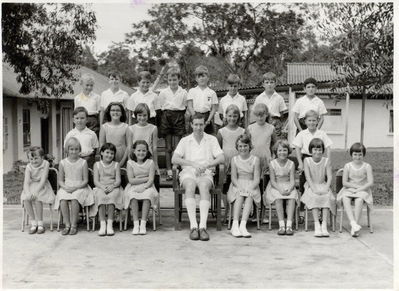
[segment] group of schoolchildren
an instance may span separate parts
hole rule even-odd
[[[317,86],[316,79],[310,78],[304,81],[306,95],[298,99],[293,107],[294,119],[298,132],[291,145],[285,140],[280,138],[282,127],[281,117],[288,111],[283,98],[275,91],[276,74],[265,73],[263,83],[265,91],[256,98],[251,115],[255,122],[245,127],[250,116],[245,98],[239,94],[240,80],[239,75],[231,74],[228,78],[228,93],[219,102],[216,93],[208,87],[209,73],[205,66],[198,66],[195,71],[197,86],[187,91],[179,86],[180,72],[176,67],[169,68],[166,74],[168,86],[157,94],[150,89],[151,77],[149,72],[139,73],[139,89],[129,97],[127,93],[119,88],[120,76],[114,73],[109,75],[110,88],[99,95],[93,93],[94,79],[89,73],[82,76],[81,83],[83,90],[75,99],[75,109],[73,113],[74,128],[65,136],[64,151],[66,158],[60,161],[58,177],[59,190],[55,196],[48,179],[49,162],[44,159],[45,153],[40,147],[31,147],[27,153],[29,162],[26,168],[21,201],[31,219],[30,234],[46,232],[43,225],[43,203],[51,204],[61,212],[65,226],[61,235],[76,235],[80,207],[89,206],[90,217],[98,214],[100,223],[99,236],[114,235],[113,224],[115,210],[131,209],[134,224],[132,234],[146,234],[146,223],[149,210],[158,206],[159,193],[154,186],[155,175],[159,173],[157,154],[158,136],[166,139],[167,180],[172,178],[171,157],[174,149],[186,132],[186,114],[193,116],[200,113],[205,122],[205,133],[216,135],[224,154],[226,169],[225,206],[233,208],[233,219],[231,232],[234,237],[250,237],[246,223],[254,206],[275,204],[279,223],[278,235],[294,235],[292,225],[296,204],[303,204],[312,211],[314,222],[314,236],[319,237],[328,237],[327,220],[329,212],[335,213],[337,203],[342,203],[351,225],[351,236],[358,236],[360,229],[359,221],[364,201],[372,207],[373,201],[371,191],[373,177],[371,165],[363,161],[367,149],[360,143],[353,144],[350,149],[351,160],[343,168],[343,187],[336,197],[331,191],[332,173],[330,154],[332,143],[326,133],[320,129],[323,123],[323,115],[327,113],[323,101],[315,95]],[[124,190],[121,186],[121,167],[126,168],[128,183]],[[215,133],[214,118],[219,113],[224,125]],[[299,194],[295,186],[295,171],[300,173]],[[296,150],[297,166],[290,157],[292,147]],[[89,169],[93,174],[94,190],[89,185]],[[350,207],[353,199],[355,203],[355,211]],[[263,179],[264,187],[258,186]],[[139,213],[141,201],[141,220]]]

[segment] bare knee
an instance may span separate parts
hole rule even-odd
[[[198,185],[199,190],[201,198],[201,200],[210,200],[210,192],[209,194],[211,187],[211,183],[207,181],[201,181]]]
[[[183,187],[185,190],[185,194],[187,198],[191,198],[194,197],[195,193],[196,186],[196,182],[194,180],[190,179],[187,179],[183,181]]]

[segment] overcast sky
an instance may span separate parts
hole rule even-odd
[[[150,8],[150,4],[144,4],[144,0],[132,0],[131,2],[117,3],[95,3],[91,5],[96,14],[98,27],[96,34],[96,40],[94,43],[94,51],[97,53],[104,51],[114,42],[119,42],[125,40],[125,33],[130,32],[132,23],[141,21],[148,16],[146,11]]]

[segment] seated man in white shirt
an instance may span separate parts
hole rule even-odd
[[[205,118],[203,114],[199,113],[195,113],[191,122],[193,133],[181,139],[173,154],[172,163],[182,166],[183,169],[179,176],[180,182],[185,190],[185,202],[190,222],[190,240],[200,240],[205,241],[209,240],[209,235],[206,230],[206,226],[210,204],[210,195],[209,191],[213,185],[213,181],[214,167],[219,164],[224,163],[224,155],[222,150],[219,145],[217,140],[214,136],[204,133],[205,123]],[[200,201],[199,205],[200,211],[200,223],[198,228],[196,216],[196,212],[195,189],[198,187],[200,194]]]

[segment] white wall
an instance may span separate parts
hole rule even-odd
[[[365,107],[364,140],[365,147],[393,147],[393,134],[389,132],[389,117],[391,106],[386,107],[388,101],[383,100],[367,99]],[[345,107],[345,100],[342,100],[335,104],[335,101],[330,99],[323,99],[327,109],[332,109],[336,108],[342,110],[342,116],[325,116],[325,123],[322,128],[324,130],[328,133],[334,144],[333,147],[341,149],[345,147]],[[354,143],[360,141],[361,115],[361,100],[357,99],[351,99],[349,107],[348,130],[348,142],[347,146],[349,147]]]
[[[3,116],[7,119],[8,131],[7,143],[7,148],[3,148],[3,173],[7,172],[11,170],[13,166],[14,159],[18,153],[15,151],[16,146],[15,143],[16,140],[14,135],[16,131],[16,123],[15,116],[13,113],[13,105],[11,100],[7,98],[3,98]],[[6,125],[3,123],[3,132]],[[7,138],[4,135],[3,133],[3,138]]]

